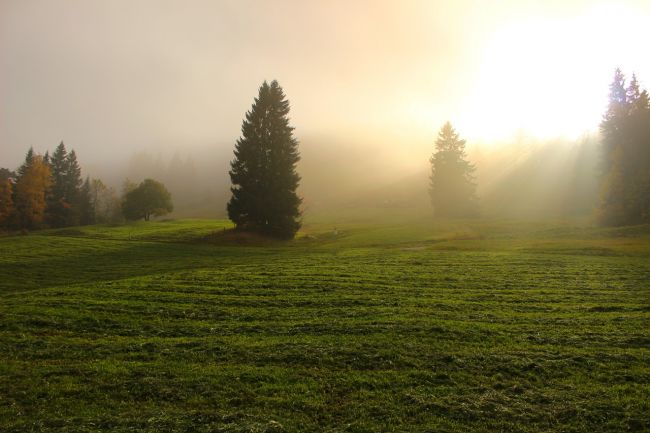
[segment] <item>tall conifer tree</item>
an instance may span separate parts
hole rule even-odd
[[[25,160],[18,169],[17,172],[17,179],[18,179],[23,176],[27,170],[31,165],[33,161],[34,156],[34,152],[32,147],[30,147],[26,155]]]
[[[48,205],[47,212],[49,225],[56,227],[60,227],[76,225],[80,223],[81,213],[81,204],[79,203],[82,183],[81,170],[77,160],[75,151],[72,150],[68,153],[62,141],[57,147],[49,159],[49,164],[52,174],[52,185],[48,193]]]
[[[70,203],[67,197],[67,184],[66,179],[68,156],[67,151],[63,142],[61,142],[49,158],[49,164],[51,171],[52,183],[47,195],[47,219],[49,224],[54,227],[61,227],[65,226],[68,219],[68,211]]]
[[[465,141],[459,138],[451,123],[447,122],[440,130],[435,145],[436,150],[430,159],[431,166],[430,187],[430,193],[435,215],[439,217],[467,217],[474,216],[477,211],[476,187],[474,181],[474,175],[475,167],[467,161],[465,151]]]
[[[239,229],[256,231],[269,235],[284,238],[292,238],[300,227],[300,207],[301,201],[296,192],[300,179],[296,171],[296,165],[299,160],[298,142],[293,136],[293,128],[289,124],[288,114],[290,109],[289,103],[277,81],[273,81],[269,84],[265,81],[259,89],[259,94],[242,124],[242,136],[236,143],[234,154],[235,158],[231,163],[230,177],[232,184],[232,196],[227,207],[229,217]]]
[[[625,78],[618,68],[610,87],[609,104],[600,126],[602,135],[604,153],[600,203],[598,214],[600,223],[606,225],[620,225],[645,223],[650,222],[650,105],[647,91],[641,89],[637,78],[634,74],[626,89]]]

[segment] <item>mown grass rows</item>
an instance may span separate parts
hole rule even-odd
[[[452,241],[446,250],[424,243],[424,248],[408,249],[393,244],[356,248],[333,244],[255,248],[44,235],[0,240],[0,431],[359,431],[640,431],[650,428],[650,260],[637,254],[614,256],[525,252],[484,241],[480,249],[466,251],[462,241]]]

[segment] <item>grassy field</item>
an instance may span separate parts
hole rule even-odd
[[[492,221],[437,222],[384,217],[380,223],[361,213],[344,221],[330,218],[312,219],[295,242],[275,242],[230,236],[228,222],[187,220],[76,228],[0,238],[0,432],[50,431],[67,432],[117,431],[270,432],[466,432],[478,431],[548,432],[650,431],[650,227],[599,229],[562,222],[541,223]]]

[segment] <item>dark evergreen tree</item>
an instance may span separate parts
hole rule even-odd
[[[477,205],[476,186],[474,180],[475,167],[467,161],[465,151],[465,140],[462,140],[448,121],[441,129],[435,144],[436,151],[430,159],[431,166],[430,187],[430,193],[435,215],[439,217],[467,217],[474,216],[477,211]]]
[[[635,74],[626,89],[625,79],[621,71],[616,69],[613,81],[610,85],[609,104],[600,126],[602,135],[604,153],[603,160],[603,171],[599,212],[599,222],[604,225],[620,225],[650,222],[650,108],[647,91],[641,89]]]
[[[31,165],[33,161],[34,156],[34,152],[32,147],[30,147],[26,155],[25,160],[18,169],[17,172],[17,179],[21,178],[29,168]]]
[[[75,151],[72,150],[68,153],[62,141],[57,147],[49,159],[49,165],[51,169],[52,177],[52,184],[48,193],[47,220],[50,225],[54,227],[61,227],[77,225],[80,223],[81,213],[79,200],[81,185],[82,185],[81,170],[77,160]]]
[[[300,207],[301,201],[296,192],[300,179],[296,171],[296,165],[299,160],[298,142],[293,136],[293,128],[289,124],[288,114],[290,109],[289,103],[277,81],[273,81],[269,84],[265,81],[259,89],[259,94],[242,124],[242,137],[237,141],[234,152],[235,158],[231,163],[230,177],[232,184],[232,196],[227,206],[229,218],[233,221],[238,229],[255,231],[264,234],[282,238],[293,238],[300,227]]]
[[[625,122],[624,153],[624,167],[626,171],[626,178],[627,184],[626,192],[628,215],[627,222],[632,224],[645,223],[650,223],[650,109],[647,90],[641,90],[634,74],[627,91],[630,114]]]
[[[49,158],[49,164],[51,172],[52,183],[47,195],[47,223],[53,227],[64,227],[69,218],[68,215],[71,204],[67,196],[67,181],[66,177],[67,173],[68,154],[63,142],[61,142]]]

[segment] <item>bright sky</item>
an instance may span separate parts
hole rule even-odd
[[[396,146],[431,146],[440,125],[448,119],[453,122],[463,137],[476,141],[499,141],[522,132],[536,137],[575,136],[597,127],[606,103],[608,85],[617,65],[628,75],[635,71],[644,87],[650,86],[650,1],[420,0],[335,0],[327,1],[281,0],[176,0],[60,0],[54,1],[0,0],[0,166],[16,167],[31,144],[39,151],[53,148],[62,139],[86,160],[108,161],[142,148],[190,148],[211,145],[233,147],[244,115],[263,80],[279,79],[292,104],[292,120],[300,140],[332,138],[354,142],[374,141]]]

